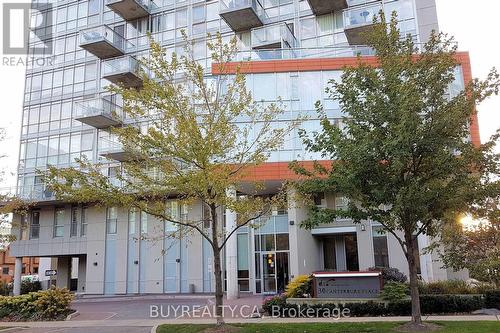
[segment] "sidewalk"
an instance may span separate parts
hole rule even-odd
[[[123,295],[83,295],[76,298],[72,303],[80,303],[103,302],[108,302],[136,300],[173,300],[194,299],[205,300],[209,299],[214,298],[214,295],[204,293],[206,294],[159,294],[137,295],[131,295],[127,294]]]
[[[129,320],[83,320],[51,322],[0,322],[0,327],[27,327],[34,328],[38,327],[63,328],[90,327],[152,327],[163,324],[210,324],[215,322],[214,319],[194,319],[181,318],[177,319],[151,319]],[[401,322],[410,321],[411,317],[360,317],[344,318],[337,320],[330,318],[319,318],[315,319],[299,318],[275,318],[265,317],[263,318],[248,319],[238,318],[233,319],[229,318],[224,319],[228,323],[296,323],[329,322],[333,323],[338,322],[382,322],[386,321],[393,322]],[[478,315],[476,316],[425,316],[424,321],[500,321],[498,316]]]

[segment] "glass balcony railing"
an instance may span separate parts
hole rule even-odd
[[[342,47],[293,48],[275,49],[257,49],[245,51],[241,51],[236,54],[234,61],[251,61],[272,60],[295,59],[320,58],[352,57],[359,55],[365,56],[374,55],[373,49],[367,46],[346,46]]]
[[[121,84],[128,88],[133,87],[137,88],[142,86],[143,81],[141,73],[141,66],[139,61],[135,58],[131,56],[126,56],[107,60],[102,62],[102,77],[108,80],[113,83],[117,84]]]
[[[54,201],[55,197],[54,193],[48,189],[45,184],[35,184],[26,186],[12,187],[4,188],[0,189],[0,195],[3,199],[4,195],[7,199],[10,197],[16,197],[28,201]]]
[[[131,50],[134,46],[122,36],[106,25],[82,30],[79,35],[79,46],[101,59],[105,59],[120,56],[125,54],[127,50]]]
[[[151,10],[154,6],[154,2],[149,0],[106,0],[106,6],[112,10],[126,20],[133,20],[145,17],[150,15]]]
[[[366,39],[364,35],[370,30],[373,23],[373,18],[377,16],[381,10],[383,10],[382,2],[378,2],[371,5],[351,8],[345,11],[343,15],[345,31],[346,36],[348,41],[350,45],[362,45],[366,44]]]
[[[285,23],[279,24],[266,26],[259,28],[253,29],[251,32],[252,49],[267,48],[278,48],[282,49],[291,48],[295,48],[298,43],[289,25]]]
[[[265,23],[266,17],[265,11],[260,1],[258,0],[219,0],[220,8],[220,15],[231,28],[236,32],[242,31],[261,26]]]
[[[103,97],[102,98],[98,98],[81,101],[75,103],[76,120],[96,128],[101,129],[108,128],[114,126],[118,126],[122,124],[123,115],[121,107],[110,100]]]
[[[98,151],[99,155],[107,159],[122,162],[131,161],[129,160],[139,159],[134,154],[124,149],[123,145],[119,142],[117,138],[99,138],[98,143]]]

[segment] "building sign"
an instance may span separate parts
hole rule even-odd
[[[382,285],[381,272],[346,272],[342,273],[324,272],[313,273],[314,294],[315,298],[336,298],[341,299],[358,298],[360,299],[375,298],[379,297]]]
[[[57,270],[46,270],[45,272],[45,276],[56,276],[57,274]]]

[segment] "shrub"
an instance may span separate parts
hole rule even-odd
[[[423,295],[420,300],[421,302],[422,313],[426,315],[437,314],[469,313],[476,310],[481,309],[484,305],[484,300],[479,296],[436,295]],[[411,300],[408,299],[386,303],[379,301],[373,301],[354,303],[339,304],[339,309],[348,308],[350,311],[350,315],[355,317],[372,316],[406,316],[411,315]],[[277,308],[272,312],[271,306],[273,305],[279,308],[279,312],[281,316],[286,315],[289,309],[293,308],[297,309],[297,305],[289,304],[282,298],[278,299],[275,297],[272,303],[267,303],[268,309],[267,314],[277,313]],[[308,308],[319,309],[329,308],[328,309],[336,308],[337,304],[329,303],[331,304],[301,305],[305,312]]]
[[[408,292],[409,292],[409,288],[407,284],[398,282],[389,282],[385,284],[383,289],[381,293],[381,298],[384,300],[391,302],[395,302],[400,301],[406,298],[407,298]]]
[[[468,284],[464,281],[458,280],[446,280],[442,281],[438,281],[426,283],[425,282],[419,283],[419,290],[421,294],[457,294],[462,295],[469,294],[473,294],[477,293],[476,289]]]
[[[287,284],[285,293],[286,297],[291,298],[300,298],[309,297],[312,291],[312,277],[307,275],[298,275]]]
[[[350,315],[354,317],[373,316],[383,316],[387,314],[387,310],[385,304],[380,302],[368,301],[369,302],[351,303],[346,304],[342,307],[350,309]]]
[[[40,281],[35,281],[23,280],[21,283],[21,294],[27,294],[31,292],[36,292],[42,290],[41,284]]]
[[[265,298],[263,302],[262,309],[269,315],[273,314],[272,313],[273,306],[277,306],[277,307],[281,308],[285,307],[286,303],[286,296],[283,294],[279,295]]]
[[[405,274],[401,272],[396,268],[378,267],[372,267],[368,269],[371,271],[379,271],[382,273],[382,277],[385,283],[390,282],[397,282],[404,283],[408,280]]]
[[[74,296],[66,289],[57,289],[54,287],[49,290],[34,292],[18,296],[0,296],[0,318],[6,318],[13,321],[36,320],[52,320],[63,319],[70,311],[69,306]]]
[[[35,302],[35,306],[37,307],[38,311],[42,318],[51,320],[59,318],[62,315],[66,315],[72,300],[73,300],[73,295],[66,289],[61,289],[51,288],[51,289],[38,293],[39,295]]]
[[[423,295],[421,298],[422,313],[427,314],[435,314],[458,313],[469,313],[476,310],[481,309],[484,305],[484,301],[481,296],[469,296],[447,295]]]
[[[493,308],[500,309],[500,289],[496,289],[498,290],[492,290],[485,292],[485,307],[489,308]]]

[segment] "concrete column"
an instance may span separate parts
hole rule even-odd
[[[237,265],[237,238],[235,232],[228,240],[225,245],[226,255],[225,257],[226,261],[227,293],[226,294],[228,300],[237,299],[238,297],[238,288]],[[226,208],[226,238],[237,226],[236,213]],[[236,198],[236,192],[234,189],[230,189],[226,192],[229,197]]]
[[[346,271],[347,269],[346,254],[345,247],[345,243],[344,236],[342,235],[336,235],[335,238],[335,245],[336,259],[337,271]]]
[[[16,257],[15,260],[14,277],[14,281],[13,292],[14,296],[20,295],[21,291],[21,283],[22,263],[22,257]]]
[[[79,257],[78,264],[78,283],[77,292],[80,293],[85,293],[86,273],[86,264],[87,266],[86,259],[86,255],[83,255]]]
[[[57,267],[56,284],[57,288],[68,288],[68,290],[70,286],[69,284],[71,273],[71,257],[58,257],[57,263]]]
[[[359,270],[361,271],[368,270],[368,268],[375,266],[374,261],[373,239],[372,228],[370,221],[364,221],[360,224],[356,225],[357,233],[356,231],[357,240],[358,258]]]

